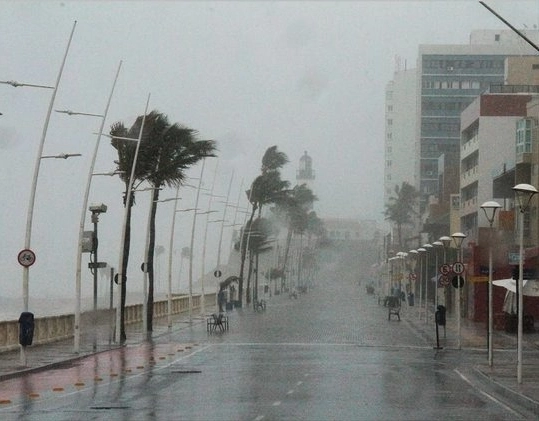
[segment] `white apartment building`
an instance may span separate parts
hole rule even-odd
[[[417,77],[415,69],[405,69],[394,72],[394,79],[387,84],[385,95],[386,100],[385,111],[386,120],[385,137],[384,194],[384,204],[388,203],[389,198],[395,195],[395,186],[401,186],[404,181],[414,186],[417,184],[415,178],[415,138]]]

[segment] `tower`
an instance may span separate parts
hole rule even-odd
[[[312,166],[312,159],[307,153],[307,151],[305,151],[303,156],[299,160],[299,168],[296,175],[296,179],[297,185],[305,184],[310,190],[314,191],[314,183],[315,175]]]

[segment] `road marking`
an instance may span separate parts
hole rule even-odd
[[[255,420],[256,421],[260,421],[264,419],[264,415],[260,415],[256,417]]]
[[[290,395],[294,393],[294,390],[292,389],[288,391],[287,394],[288,395]]]
[[[521,414],[514,410],[513,409],[494,397],[473,384],[472,383],[472,382],[457,369],[453,370],[467,383],[472,387],[477,390],[483,395],[494,402],[501,406],[506,410],[516,415],[520,416]]]
[[[304,381],[298,381],[296,384],[296,386],[300,386],[303,382]]]
[[[279,406],[281,405],[281,401],[276,401],[271,405],[274,406]]]

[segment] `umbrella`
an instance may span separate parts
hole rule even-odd
[[[530,296],[539,296],[539,280],[523,280],[523,295]],[[493,283],[496,286],[500,286],[505,288],[511,292],[516,293],[516,285],[517,281],[511,278],[508,279],[494,280]]]
[[[223,290],[227,288],[231,283],[235,282],[239,282],[239,277],[235,276],[231,276],[227,278],[224,281],[220,282],[220,290]]]

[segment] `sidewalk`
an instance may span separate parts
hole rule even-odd
[[[95,341],[96,346],[94,351],[94,336],[90,333],[81,335],[80,348],[78,353],[74,352],[74,340],[70,339],[44,344],[33,345],[26,348],[26,366],[21,364],[20,349],[0,353],[0,381],[19,376],[25,373],[47,369],[66,362],[80,359],[93,354],[121,347],[110,336],[110,331],[108,327],[102,326]],[[142,329],[142,323],[126,325],[126,332],[127,340],[125,346],[142,344],[145,338]],[[152,337],[156,338],[169,333],[166,317],[154,319]],[[173,332],[189,325],[189,314],[185,312],[172,317]],[[201,316],[197,310],[192,315],[192,325],[207,323],[205,317]],[[206,311],[211,313],[211,308]]]
[[[488,365],[487,322],[477,322],[461,319],[460,334],[461,349],[483,353],[485,357],[484,362],[477,365],[473,368],[477,382],[494,389],[499,395],[518,402],[527,409],[539,415],[539,329],[532,333],[524,333],[522,341],[522,384],[517,383],[517,333],[508,333],[502,330],[493,330],[493,350],[492,367]],[[424,315],[420,321],[418,311],[407,306],[404,318],[409,324],[429,342],[436,346],[434,315],[430,313],[428,323],[425,322]],[[444,339],[444,327],[439,326],[439,346],[447,350],[458,350],[458,329],[456,320],[448,313],[446,322]]]

